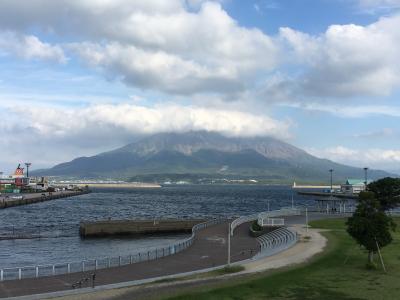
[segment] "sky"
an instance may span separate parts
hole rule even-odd
[[[314,155],[350,165],[400,172],[400,0],[167,0],[0,0],[0,171],[9,172],[20,162],[32,161],[32,168],[40,168],[113,149],[154,133],[199,130],[216,131],[228,136],[272,136],[299,147]]]

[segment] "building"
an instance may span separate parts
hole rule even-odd
[[[361,192],[361,191],[365,191],[365,180],[361,179],[347,179],[345,184],[342,184],[341,187],[341,191],[342,193],[351,194],[357,194]],[[367,183],[368,184],[372,182],[372,180],[368,180]]]
[[[48,181],[46,177],[26,177],[24,170],[19,164],[15,171],[12,175],[4,175],[0,172],[0,193],[10,193],[31,192],[46,191],[49,187]]]

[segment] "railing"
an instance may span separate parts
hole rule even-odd
[[[268,218],[270,217],[264,218],[260,218],[259,216],[258,220],[258,224],[261,226],[284,226],[285,223],[283,218]]]
[[[130,255],[114,257],[108,257],[104,258],[80,261],[80,262],[65,263],[50,265],[32,266],[0,269],[0,281],[11,280],[19,280],[27,278],[34,278],[59,275],[79,272],[94,271],[107,268],[115,267],[153,260],[178,253],[186,249],[192,245],[195,239],[196,232],[208,227],[225,221],[226,219],[218,218],[193,226],[191,236],[185,239],[170,245],[158,248],[147,249],[144,251]]]
[[[281,227],[259,237],[257,239],[260,244],[260,252],[254,257],[255,259],[270,256],[279,252],[287,249],[294,245],[298,240],[298,234],[285,227]]]
[[[300,215],[302,211],[298,208],[294,207],[283,207],[282,209],[266,212],[256,213],[251,215],[245,216],[240,217],[231,222],[231,235],[233,235],[235,228],[236,228],[242,224],[245,223],[255,220],[257,220],[260,218],[265,218],[283,216]]]
[[[231,236],[233,235],[235,228],[236,228],[241,225],[248,222],[258,219],[258,217],[259,213],[255,213],[257,214],[254,214],[246,216],[242,216],[236,219],[231,222]]]

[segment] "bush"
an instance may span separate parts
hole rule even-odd
[[[256,219],[252,224],[251,227],[252,230],[255,231],[262,231],[263,229],[258,223]]]

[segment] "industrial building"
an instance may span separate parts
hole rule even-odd
[[[6,175],[0,174],[0,193],[11,193],[32,192],[43,191],[48,189],[48,182],[47,178],[43,177],[29,177],[24,173],[24,169],[19,164],[15,171],[12,175]]]

